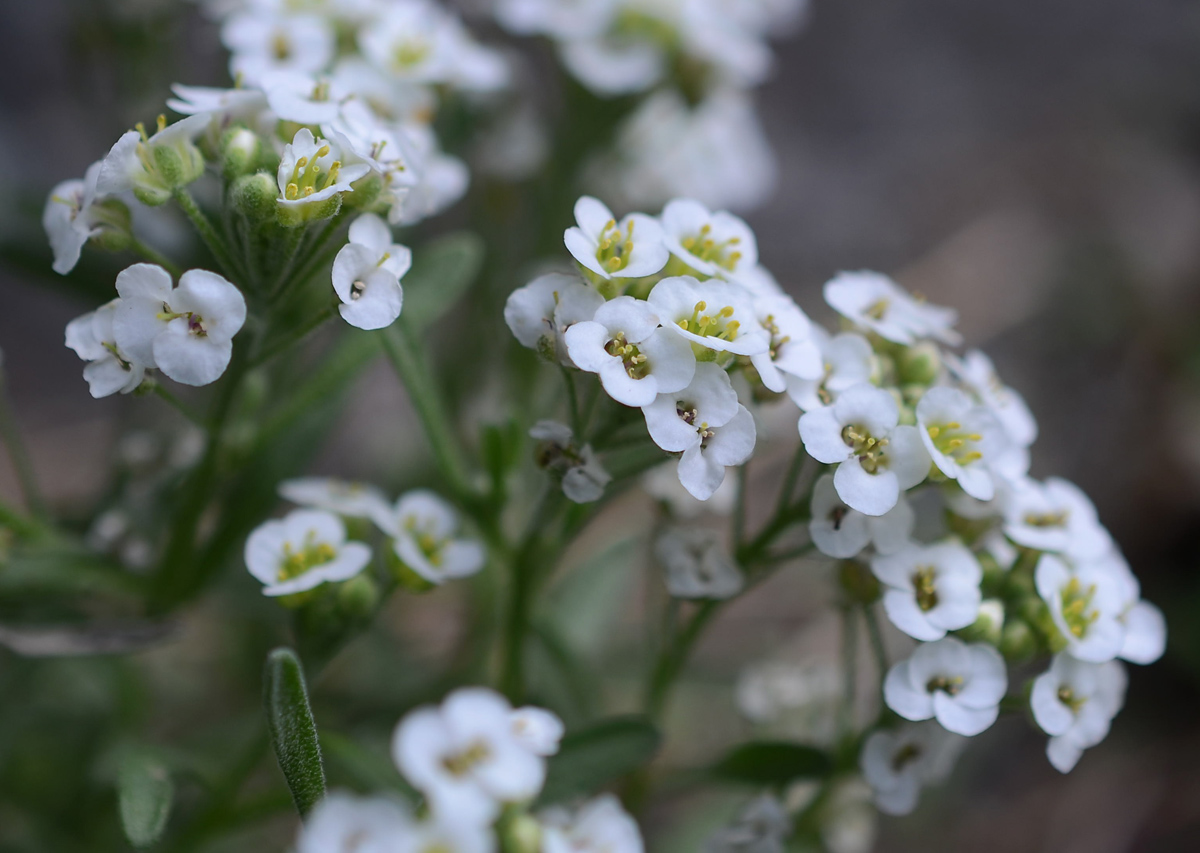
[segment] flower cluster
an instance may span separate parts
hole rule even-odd
[[[561,853],[587,851],[611,853],[642,853],[643,846],[638,826],[611,795],[602,795],[575,808],[551,807],[530,815],[527,808],[541,790],[546,777],[546,758],[557,753],[564,726],[554,714],[536,707],[512,708],[502,696],[485,688],[462,688],[449,695],[440,706],[417,708],[400,721],[392,740],[392,756],[397,768],[424,799],[423,815],[418,817],[407,803],[384,795],[364,797],[334,792],[319,803],[297,840],[297,853],[355,850],[408,853],[491,853],[499,848],[499,838],[519,838],[522,849]]]

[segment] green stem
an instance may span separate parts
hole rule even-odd
[[[889,665],[878,618],[874,605],[867,604],[862,607],[872,649],[878,669],[881,683],[888,670]]]
[[[843,739],[853,732],[854,724],[855,699],[857,690],[857,642],[858,634],[854,618],[856,610],[847,606],[842,612],[842,622],[843,636],[842,641],[843,689],[842,706],[839,718],[839,733]]]
[[[685,626],[667,645],[652,673],[646,700],[647,714],[654,719],[661,719],[673,689],[696,644],[702,635],[704,630],[717,614],[723,601],[709,600],[701,603]]]
[[[420,419],[438,467],[459,502],[469,507],[476,503],[476,494],[470,483],[465,452],[459,442],[445,404],[408,331],[400,320],[381,334],[385,351],[395,370],[408,392],[410,400]]]
[[[328,221],[328,222],[300,255],[295,265],[300,271],[298,276],[301,280],[305,280],[324,265],[324,256],[328,254],[329,244],[336,234],[346,215],[346,211],[342,210]],[[314,260],[319,262],[314,266]]]
[[[335,306],[327,306],[312,318],[281,341],[272,345],[254,359],[252,367],[256,368],[268,362],[277,355],[299,343],[333,316],[335,312]]]
[[[582,418],[576,386],[571,371],[563,365],[561,371],[566,388],[571,428],[576,439],[582,439],[583,427]]]
[[[173,278],[178,279],[184,270],[161,253],[137,239],[133,238],[129,248],[144,259],[165,269]]]
[[[204,418],[193,409],[175,396],[160,383],[155,381],[152,386],[153,392],[186,418],[193,423],[200,426],[206,426]]]
[[[234,279],[242,278],[242,270],[233,260],[224,241],[189,192],[184,187],[176,187],[173,192],[173,196],[227,277]]]
[[[0,438],[5,444],[15,472],[27,508],[35,518],[43,520],[48,519],[48,511],[40,489],[30,456],[11,408],[5,377],[0,365]]]

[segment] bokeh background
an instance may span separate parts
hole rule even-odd
[[[1170,627],[1168,655],[1152,668],[1132,667],[1129,700],[1109,739],[1063,778],[1043,759],[1043,738],[1020,718],[1007,718],[973,743],[951,780],[908,819],[880,821],[878,849],[888,851],[1188,851],[1200,848],[1200,310],[1200,5],[1179,0],[861,0],[851,3],[816,0],[806,30],[777,46],[777,72],[760,93],[760,111],[781,164],[778,189],[768,206],[748,214],[766,263],[814,318],[827,319],[819,286],[838,269],[879,268],[936,302],[957,306],[965,339],[988,350],[1009,383],[1022,390],[1042,424],[1032,473],[1068,477],[1089,492]],[[64,323],[96,303],[54,279],[37,221],[46,192],[59,180],[81,174],[131,123],[157,115],[171,81],[220,84],[227,78],[216,32],[189,4],[159,0],[14,0],[5,7],[5,50],[0,53],[0,335],[7,389],[46,491],[56,508],[80,515],[112,484],[112,466],[155,452],[156,428],[125,399],[92,400],[62,339]],[[79,821],[43,849],[97,849],[122,849],[101,784],[112,732],[150,726],[163,737],[195,742],[194,714],[253,707],[260,653],[272,640],[251,627],[259,611],[231,595],[197,609],[175,639],[128,662],[68,659],[34,664],[0,651],[0,827],[0,850],[31,850],[45,820]],[[675,713],[689,743],[668,745],[682,761],[745,730],[734,710],[731,683],[747,659],[835,659],[837,635],[821,623],[823,568],[815,564],[758,590],[730,610],[703,646]],[[437,691],[426,675],[455,638],[456,600],[446,597],[395,611],[389,624],[337,660],[318,687],[317,704],[369,737],[417,697]],[[381,367],[362,378],[315,469],[349,476],[401,471],[413,426],[401,389]],[[708,808],[681,794],[651,816],[663,828]],[[254,837],[279,847],[293,824],[283,817],[221,849],[246,849]],[[214,747],[236,751],[251,726],[248,713],[209,737]],[[0,497],[20,500],[12,470],[0,459]],[[619,604],[640,587],[636,580],[611,612],[636,623],[638,608]],[[234,650],[224,631],[232,621],[252,641]],[[71,785],[54,769],[75,765],[86,778]],[[131,425],[146,442],[119,439]]]

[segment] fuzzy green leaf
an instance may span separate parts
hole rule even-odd
[[[165,829],[171,809],[174,795],[174,786],[165,764],[155,754],[135,749],[124,756],[118,770],[118,803],[122,825],[127,838],[135,847],[142,848],[148,847],[160,839]]]
[[[301,661],[291,649],[279,648],[271,652],[266,663],[264,696],[269,734],[278,762],[299,812],[305,816],[325,794],[325,778],[317,730],[310,706]]]

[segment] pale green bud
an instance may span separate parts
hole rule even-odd
[[[255,174],[241,176],[234,182],[230,192],[231,203],[235,209],[253,223],[261,223],[273,220],[276,215],[276,204],[278,197],[278,189],[275,179],[263,171]]]
[[[276,203],[276,220],[281,227],[292,228],[301,227],[315,221],[332,218],[340,211],[342,203],[342,193],[320,201],[304,201],[296,202],[283,199],[278,199]]]
[[[239,177],[253,172],[260,157],[261,149],[261,141],[256,133],[244,127],[236,126],[226,131],[221,140],[220,158],[222,174],[227,181],[233,181]]]
[[[1027,623],[1021,620],[1009,620],[1002,629],[999,649],[1005,658],[1010,661],[1020,661],[1025,660],[1033,656],[1037,649],[1037,640],[1034,632]]]
[[[376,206],[384,190],[384,181],[382,176],[372,172],[351,184],[352,192],[347,194],[343,202],[347,208],[357,210],[370,210]]]
[[[940,376],[942,368],[942,356],[937,345],[929,341],[922,341],[901,351],[896,361],[897,373],[901,384],[930,385]]]
[[[338,607],[343,614],[353,619],[367,619],[375,612],[380,600],[380,593],[377,583],[369,574],[363,572],[339,585],[337,595]]]

